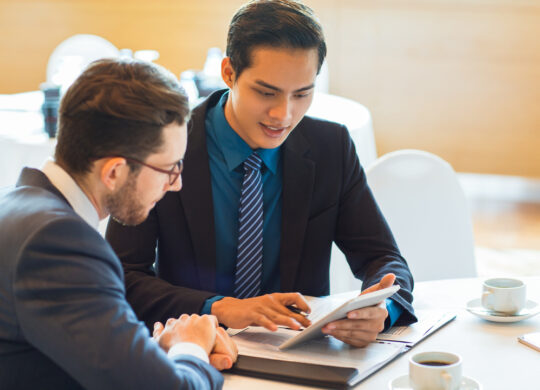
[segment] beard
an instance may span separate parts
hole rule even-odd
[[[122,225],[131,226],[135,226],[143,222],[147,218],[148,214],[144,205],[140,203],[136,196],[137,190],[136,192],[137,175],[130,173],[125,183],[121,186],[115,194],[108,194],[105,198],[105,206],[109,212],[111,217]]]

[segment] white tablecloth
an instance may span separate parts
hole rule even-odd
[[[484,321],[465,310],[466,302],[480,297],[483,278],[433,281],[417,283],[414,293],[415,299],[414,305],[416,309],[443,308],[457,312],[457,318],[385,367],[360,384],[354,389],[363,390],[388,389],[388,383],[395,378],[408,373],[408,359],[413,354],[426,351],[447,351],[459,354],[463,359],[463,374],[467,377],[474,379],[482,385],[484,390],[493,390],[536,389],[540,387],[540,353],[518,342],[517,337],[525,333],[540,331],[540,315],[515,323],[496,323]],[[256,389],[260,390],[301,389],[308,389],[308,387],[285,383],[226,374],[224,388],[228,390]],[[529,299],[540,303],[540,277],[523,278],[527,285]]]
[[[15,184],[21,170],[25,166],[40,167],[46,159],[54,153],[55,140],[50,140],[43,129],[43,116],[40,110],[44,95],[39,91],[35,91],[13,95],[0,95],[0,187]]]

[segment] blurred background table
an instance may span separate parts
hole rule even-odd
[[[47,158],[53,154],[56,143],[55,139],[50,139],[44,131],[44,121],[41,106],[43,102],[43,95],[41,91],[34,91],[11,95],[0,95],[0,187],[15,184],[21,170],[25,166],[40,167]]]
[[[463,374],[482,384],[484,390],[537,389],[540,382],[540,353],[518,342],[517,337],[525,333],[540,331],[540,315],[516,323],[497,323],[484,321],[465,310],[468,301],[480,297],[483,278],[469,278],[421,282],[416,284],[414,292],[415,299],[414,306],[416,310],[427,309],[446,309],[457,313],[457,318],[426,339],[407,353],[402,355],[354,388],[360,390],[388,389],[389,382],[398,377],[408,373],[408,359],[413,354],[426,351],[446,351],[460,354],[463,359]],[[225,374],[225,389],[230,390],[255,389],[261,390],[270,389],[308,389],[308,387],[279,382]],[[527,283],[528,299],[540,303],[540,277],[522,279]]]
[[[13,185],[18,177],[20,170],[25,166],[40,167],[48,156],[54,153],[55,139],[49,139],[44,130],[43,115],[40,108],[43,103],[43,95],[41,91],[32,91],[23,93],[7,95],[0,95],[0,168],[0,186]],[[377,157],[371,117],[370,113],[366,107],[352,100],[316,91],[313,103],[307,114],[328,120],[335,121],[346,125],[355,144],[361,163],[365,167],[372,163]]]

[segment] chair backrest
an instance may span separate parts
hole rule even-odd
[[[317,91],[314,95],[313,101],[306,115],[315,117],[339,123],[346,126],[355,145],[361,164],[366,167],[373,163],[377,157],[375,141],[373,131],[371,115],[369,111],[366,107],[359,103],[350,99]]]
[[[435,155],[427,152],[415,150],[400,150],[383,155],[366,171],[368,183],[392,231],[403,256],[407,261],[416,281],[468,277],[477,276],[474,254],[474,242],[471,218],[466,199],[455,172],[447,162]]]
[[[9,186],[4,186],[0,187],[0,197],[1,197],[7,194],[14,189],[15,189],[15,186],[13,185],[7,185]]]
[[[87,65],[96,60],[103,58],[113,58],[119,56],[119,51],[112,43],[101,37],[90,34],[77,34],[68,38],[59,44],[50,55],[47,66],[47,82],[53,84],[60,85],[64,90],[74,81]]]

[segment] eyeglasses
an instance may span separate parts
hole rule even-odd
[[[173,185],[181,174],[183,170],[183,159],[181,159],[173,166],[171,170],[167,170],[156,167],[135,159],[122,156],[119,156],[130,162],[139,164],[149,168],[155,171],[169,175],[169,185]]]

